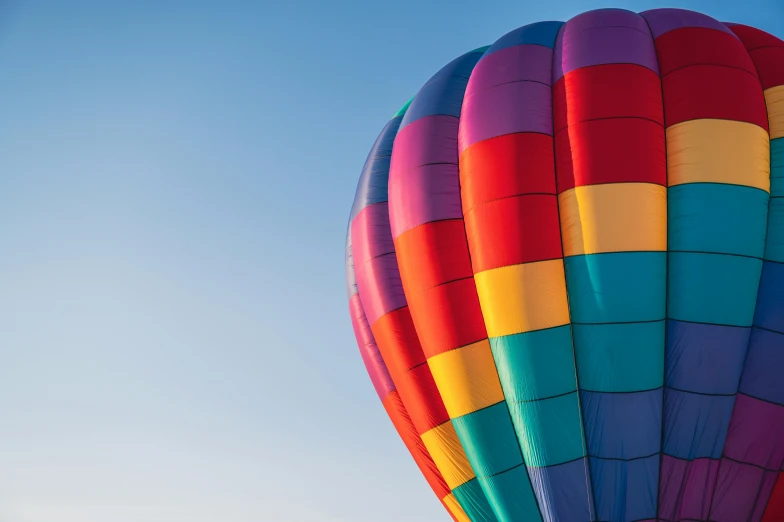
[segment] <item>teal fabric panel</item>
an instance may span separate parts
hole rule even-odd
[[[767,237],[764,255],[765,260],[779,262],[784,262],[784,196],[770,199],[767,233]]]
[[[588,325],[574,325],[574,332],[579,380],[581,389],[598,392],[625,392],[655,389],[663,385],[664,365],[665,321],[658,322],[618,324]]]
[[[525,466],[521,465],[491,477],[483,477],[478,479],[487,496],[489,503],[502,521],[538,521],[542,520],[533,490],[530,486],[521,489],[520,484],[531,483]]]
[[[771,197],[784,197],[784,137],[775,139],[770,141],[771,179],[771,189],[770,193]]]
[[[624,252],[574,256],[565,258],[565,267],[571,317],[573,323],[600,323],[654,321],[664,319],[666,292],[665,282],[667,266],[667,256],[665,252]]]
[[[453,425],[466,453],[468,459],[478,477],[496,474],[523,463],[521,452],[517,442],[509,411],[506,402],[501,402],[492,406],[452,419]]]
[[[486,497],[478,480],[474,478],[454,489],[453,494],[458,502],[472,522],[498,522]]]
[[[574,392],[566,395],[538,401],[509,403],[509,409],[516,427],[521,426],[517,433],[527,466],[541,467],[561,464],[584,456],[582,427],[578,395]]]
[[[575,391],[576,385],[571,327],[567,325],[558,327],[489,339],[499,377],[507,401],[515,402],[541,399]]]
[[[763,260],[745,257],[717,254],[670,252],[669,257],[668,284],[668,317],[675,320],[738,326],[751,326],[754,313]]]
[[[765,238],[769,196],[767,192],[754,188],[735,185],[708,183],[691,183],[671,187],[668,191],[668,251],[712,252],[761,257],[765,248]]]

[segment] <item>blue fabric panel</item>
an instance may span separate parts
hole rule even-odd
[[[453,425],[464,448],[469,461],[478,477],[493,475],[507,470],[523,463],[523,461],[507,406],[505,402],[501,402],[492,406],[452,419]]]
[[[486,497],[477,479],[474,478],[454,489],[452,492],[458,502],[472,522],[498,522]]]
[[[489,339],[501,383],[507,401],[514,402],[541,399],[576,391],[576,386],[571,331],[569,325]]]
[[[602,521],[623,522],[641,521],[656,518],[659,475],[659,454],[651,457],[629,461],[607,460],[596,458],[590,458],[590,468],[593,481],[593,491],[596,502],[597,519]]]
[[[784,264],[769,262],[765,262],[763,267],[758,298],[754,320],[754,325],[771,330],[784,333]]]
[[[433,76],[420,90],[411,103],[400,125],[400,129],[423,117],[440,114],[455,116],[459,116],[467,81],[474,67],[483,54],[484,50],[476,50],[465,54],[449,63]]]
[[[750,327],[753,318],[762,264],[761,259],[727,255],[679,252],[669,252],[668,284],[668,317],[676,320]]]
[[[544,522],[581,521],[592,520],[593,503],[590,494],[590,477],[586,457],[560,465],[540,468],[528,467],[530,479],[541,510]]]
[[[782,375],[784,368],[784,334],[753,328],[740,387],[741,392],[750,396],[784,405],[784,379]]]
[[[561,464],[584,456],[582,436],[581,420],[577,392],[544,400],[519,403],[509,403],[509,410],[516,426],[525,428],[517,430],[517,434],[526,464],[530,466],[547,466]]]
[[[750,334],[750,328],[684,322],[669,320],[667,328],[667,370],[666,380],[667,386],[682,390],[710,394],[735,394],[743,368],[743,363]]]
[[[485,54],[488,55],[499,50],[519,45],[530,44],[539,45],[553,49],[555,45],[556,38],[559,30],[563,26],[563,22],[548,21],[530,24],[523,26],[508,33],[500,38],[489,48]]]
[[[589,456],[595,457],[619,459],[634,459],[658,453],[660,449],[662,402],[662,389],[641,392],[623,393],[598,393],[581,391],[582,409]]]
[[[501,520],[509,521],[526,520],[535,521],[542,520],[532,488],[528,487],[521,488],[521,484],[529,483],[529,478],[525,466],[521,465],[497,475],[489,477],[483,477],[478,479],[488,498],[490,504]]]
[[[784,137],[775,139],[770,141],[771,181],[771,197],[780,197],[784,196]]]
[[[735,185],[708,183],[691,183],[670,187],[668,191],[668,251],[712,252],[761,257],[765,249],[765,239],[769,194],[759,189]]]
[[[357,187],[350,217],[350,223],[362,209],[372,204],[388,201],[388,183],[390,162],[393,144],[403,117],[394,117],[389,121],[380,134],[371,150],[363,167]]]
[[[637,323],[590,325],[573,325],[580,385],[581,389],[590,391],[615,392],[643,391],[661,387],[664,373],[664,320],[646,323]]]
[[[710,458],[717,459],[721,457],[736,396],[712,396],[667,389],[665,403],[665,438],[663,452],[679,459],[692,460],[699,458]]]
[[[765,260],[774,261],[784,263],[784,196],[770,199],[770,205],[768,217],[767,239],[765,247],[764,256]]]
[[[442,77],[431,80],[423,86],[412,103],[405,117],[411,116],[411,122],[427,116],[440,115],[459,117],[461,112],[464,94],[468,82],[468,78],[458,77]]]
[[[565,266],[571,316],[573,323],[599,323],[655,321],[664,319],[666,288],[662,283],[665,279],[667,267],[667,254],[663,252],[623,252],[573,256],[565,258]]]

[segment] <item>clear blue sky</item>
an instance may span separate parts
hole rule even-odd
[[[637,10],[671,5],[700,10],[720,19],[752,24],[784,37],[784,6],[779,0],[577,1],[421,2],[134,1],[3,1],[0,9],[0,522],[432,522],[447,519],[385,416],[359,358],[348,316],[343,275],[343,240],[356,181],[367,152],[384,123],[439,67],[463,52],[489,43],[513,28],[538,20],[565,19],[590,8],[616,6]]]

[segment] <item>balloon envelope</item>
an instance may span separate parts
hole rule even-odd
[[[442,68],[385,125],[363,167],[351,215],[347,239],[347,275],[351,317],[364,363],[385,409],[427,481],[452,518],[460,522],[709,520],[719,522],[784,521],[784,220],[784,41],[754,28],[722,22],[692,11],[660,9],[639,13],[608,8],[584,13],[566,22],[538,22],[510,32],[491,45],[464,54]]]

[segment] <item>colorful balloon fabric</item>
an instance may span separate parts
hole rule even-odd
[[[362,170],[351,215],[347,243],[347,273],[351,316],[363,361],[386,411],[428,483],[454,520],[462,522],[702,521],[729,522],[784,521],[784,41],[752,27],[720,22],[697,12],[673,9],[634,12],[608,8],[584,13],[568,21],[526,25],[445,65],[383,128]]]

